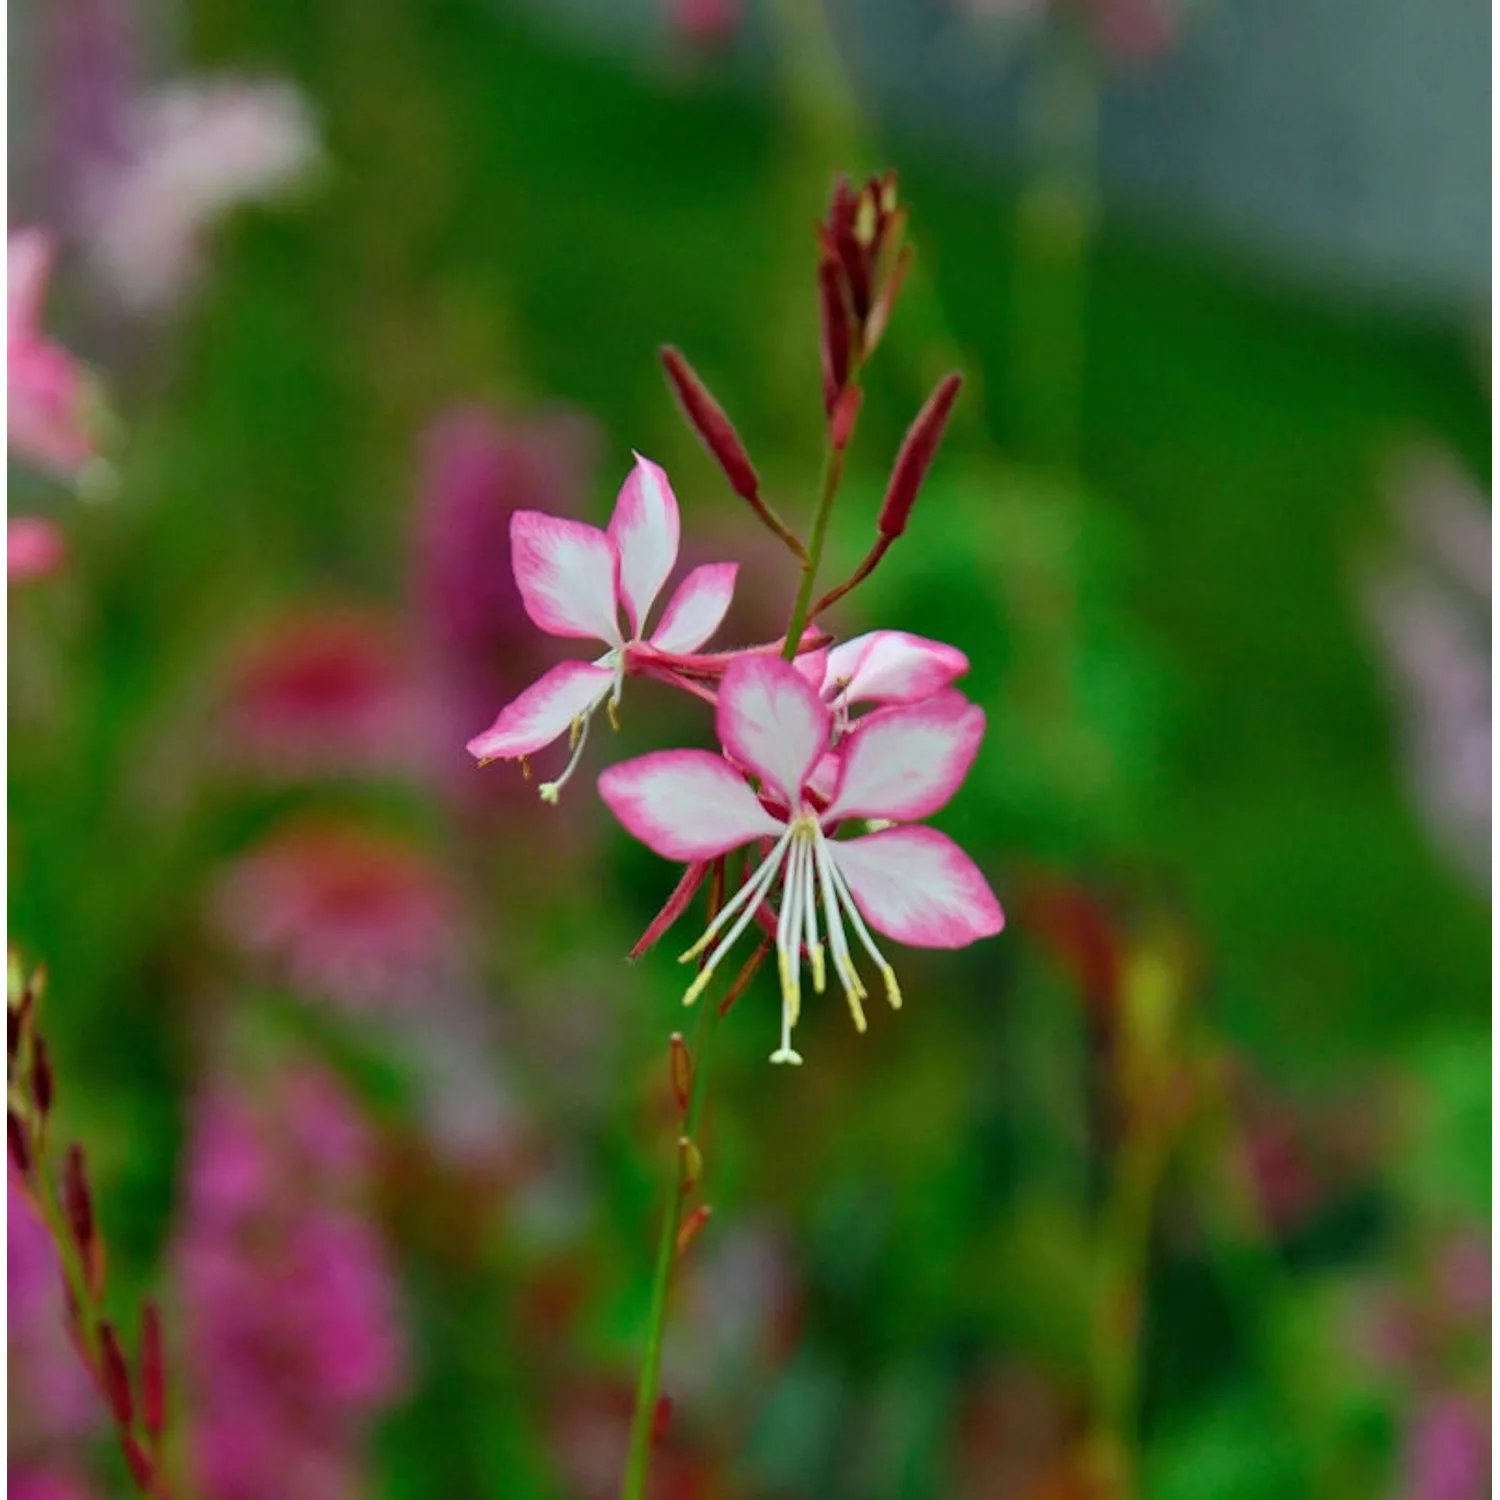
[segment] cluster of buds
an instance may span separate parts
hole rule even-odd
[[[36,1021],[45,986],[45,971],[26,972],[13,953],[9,960],[7,1027],[8,1055],[7,1133],[12,1182],[22,1190],[52,1239],[64,1273],[69,1337],[113,1420],[127,1469],[139,1493],[151,1500],[169,1500],[170,1488],[164,1464],[166,1428],[166,1370],[160,1318],[153,1304],[143,1306],[137,1361],[133,1372],[114,1322],[102,1314],[108,1257],[97,1219],[84,1150],[77,1143],[68,1146],[60,1188],[48,1163],[48,1137],[56,1101],[55,1080],[49,1050]]]
[[[904,240],[907,211],[899,203],[896,173],[870,177],[858,189],[846,175],[837,180],[826,217],[817,227],[821,254],[818,277],[822,321],[821,338],[824,404],[834,430],[836,446],[844,447],[858,409],[858,373],[881,341],[915,252]]]

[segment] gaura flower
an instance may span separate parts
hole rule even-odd
[[[929,698],[952,685],[954,680],[968,671],[969,663],[963,652],[947,644],[898,630],[874,630],[831,648],[821,660],[816,657],[800,657],[797,664],[809,663],[804,674],[816,677],[813,667],[822,667],[821,696],[829,703],[911,704]]]
[[[55,255],[51,238],[37,227],[13,231],[8,238],[8,447],[19,456],[61,479],[76,479],[95,456],[98,449],[88,421],[93,403],[90,379],[82,366],[68,351],[47,338],[41,327],[41,315]]]
[[[7,533],[8,584],[14,585],[27,583],[51,576],[63,568],[67,560],[67,547],[61,530],[50,520],[35,515],[9,518]]]
[[[578,765],[592,715],[605,703],[613,723],[626,674],[641,671],[674,678],[673,668],[698,649],[721,623],[732,597],[737,564],[707,564],[691,570],[671,599],[654,633],[645,638],[648,614],[677,560],[680,526],[678,506],[664,470],[637,454],[635,467],[621,489],[607,530],[533,511],[517,511],[511,520],[512,566],[526,612],[537,628],[556,636],[600,641],[608,650],[592,662],[568,662],[552,668],[503,709],[493,725],[466,745],[479,762],[524,758],[571,731],[572,754],[561,776],[539,788],[544,800],[554,802]],[[621,607],[629,630],[621,630]]]
[[[928,827],[893,827],[847,840],[833,837],[841,824],[853,818],[910,822],[936,813],[956,792],[976,755],[984,728],[984,713],[955,692],[871,713],[842,749],[827,801],[809,784],[834,732],[833,713],[797,669],[771,656],[746,655],[726,667],[717,702],[717,730],[725,756],[690,749],[652,753],[612,767],[599,778],[600,794],[628,831],[666,859],[706,862],[755,841],[768,853],[682,959],[709,956],[684,998],[691,1005],[780,881],[781,900],[774,928],[782,993],[782,1033],[772,1061],[801,1063],[790,1039],[800,1011],[802,954],[806,953],[815,991],[825,988],[824,938],[858,1030],[864,1030],[866,990],[852,959],[846,924],[882,975],[891,1005],[900,1008],[900,988],[870,929],[914,947],[957,948],[1001,931],[1004,914],[980,871],[950,839]],[[758,778],[758,793],[735,766]]]

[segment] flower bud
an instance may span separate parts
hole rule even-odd
[[[831,416],[830,439],[834,448],[842,450],[848,447],[862,405],[863,393],[859,386],[850,386],[843,391],[836,402]]]
[[[692,1087],[693,1071],[692,1060],[684,1039],[680,1033],[673,1033],[670,1040],[670,1069],[673,1089],[680,1116],[686,1116]]]
[[[99,1326],[101,1357],[100,1376],[104,1397],[119,1426],[128,1428],[133,1418],[133,1403],[128,1368],[113,1325],[108,1321],[102,1321]]]
[[[712,1211],[708,1205],[699,1205],[684,1220],[679,1229],[676,1242],[676,1253],[680,1257],[685,1254],[711,1217]]]
[[[835,403],[848,381],[852,340],[849,314],[837,265],[826,257],[820,262],[818,274],[821,315],[821,348],[825,409],[831,415]]]
[[[685,416],[724,472],[736,494],[749,501],[759,494],[759,478],[742,442],[725,412],[681,353],[670,345],[661,350],[662,361]]]
[[[7,1122],[8,1146],[11,1163],[19,1174],[24,1178],[29,1176],[31,1164],[31,1153],[26,1131],[24,1125],[14,1111],[7,1109]]]
[[[653,1447],[659,1445],[663,1440],[670,1426],[673,1413],[673,1403],[670,1397],[663,1395],[658,1398],[653,1415],[650,1440]]]
[[[140,1351],[140,1385],[143,1423],[148,1434],[154,1438],[159,1437],[165,1426],[165,1360],[159,1311],[155,1304],[149,1301],[143,1306]]]
[[[940,382],[907,431],[895,463],[877,524],[880,535],[896,538],[903,534],[912,510],[940,442],[963,379],[959,372],[951,372]]]
[[[693,1191],[701,1177],[703,1162],[702,1154],[696,1143],[687,1136],[679,1138],[679,1183],[681,1190],[685,1193]]]
[[[142,1493],[153,1494],[156,1480],[154,1464],[133,1434],[127,1431],[120,1434],[121,1448],[133,1482]]]
[[[91,1192],[88,1184],[85,1160],[82,1148],[76,1144],[69,1146],[65,1162],[62,1196],[67,1219],[78,1249],[87,1262],[92,1259],[96,1235]]]
[[[38,1035],[33,1038],[30,1082],[32,1099],[39,1117],[44,1120],[49,1116],[54,1097],[54,1077],[48,1050],[43,1038]]]

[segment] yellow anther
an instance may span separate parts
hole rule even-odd
[[[900,1009],[902,1004],[902,994],[893,969],[888,965],[882,965],[882,972],[886,987],[888,999],[893,1009]]]
[[[620,729],[617,700],[612,697],[606,702],[606,712],[612,730],[616,731]]]
[[[815,943],[810,948],[809,955],[815,992],[819,994],[824,992],[826,979],[823,947],[821,943]]]

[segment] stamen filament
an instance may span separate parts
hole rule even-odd
[[[901,1009],[902,995],[893,969],[876,946],[858,909],[843,873],[839,868],[836,859],[830,851],[828,855],[828,865],[831,870],[837,891],[857,934],[866,950],[881,972],[886,987],[888,999],[893,1009]]]
[[[789,831],[778,843],[772,853],[741,893],[741,897],[749,895],[741,913],[725,936],[714,949],[704,966],[683,997],[685,1006],[694,1003],[707,985],[719,963],[754,919],[761,902],[773,883],[790,835]]]
[[[851,959],[837,902],[836,891],[830,871],[831,857],[820,829],[816,843],[816,853],[821,881],[825,920],[834,968],[844,988],[856,1029],[862,1032],[866,1029],[866,1019],[860,1002],[867,994]]]
[[[812,847],[808,845],[802,892],[802,939],[806,944],[815,993],[822,994],[825,988],[825,974],[823,949],[819,937],[816,913],[816,856]],[[821,831],[814,837],[821,839]]]
[[[539,795],[544,802],[556,806],[561,791],[573,774],[580,762],[587,739],[591,719],[601,700],[595,700],[573,721],[569,731],[572,754],[562,774],[554,780],[542,784],[538,789]]]
[[[761,880],[765,872],[776,863],[792,835],[789,827],[759,867],[745,882],[737,893],[724,905],[696,943],[680,956],[679,962],[689,962],[705,950],[716,934],[740,909],[744,902],[748,900],[757,884],[769,884]]]

